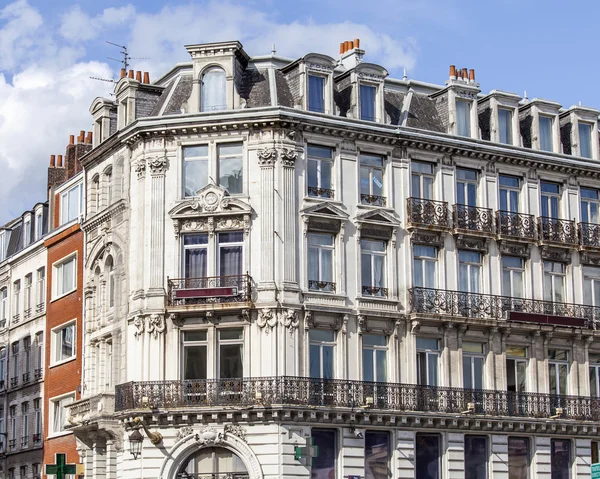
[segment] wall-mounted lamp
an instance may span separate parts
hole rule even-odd
[[[129,437],[129,442],[130,452],[135,461],[141,453],[142,445],[144,438],[142,434],[140,433],[139,429],[135,429]]]

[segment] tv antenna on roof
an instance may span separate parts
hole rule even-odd
[[[105,42],[109,44],[120,48],[120,54],[123,56],[122,59],[118,59],[110,57],[106,57],[110,60],[115,61],[123,65],[123,69],[127,72],[130,65],[130,60],[140,59],[150,59],[147,57],[132,57],[129,55],[127,46],[115,43],[108,41]],[[92,79],[112,83],[116,84],[119,80],[96,77],[89,76]]]

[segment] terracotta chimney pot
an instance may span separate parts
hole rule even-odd
[[[92,132],[88,132],[86,138],[85,143],[90,144],[92,143]]]
[[[469,79],[471,82],[475,82],[475,71],[474,69],[470,69],[469,72]]]
[[[350,41],[345,41],[345,50],[346,52],[350,50],[351,49],[350,45]]]
[[[55,167],[55,155],[50,155],[50,167]]]
[[[148,72],[144,72],[143,75],[143,83],[146,84],[150,84],[149,74]]]
[[[463,68],[462,71],[462,77],[465,81],[468,77],[468,75],[467,68]]]
[[[141,83],[142,79],[142,72],[140,71],[136,71],[136,80]]]
[[[63,155],[58,155],[57,164],[58,167],[62,167],[63,165]]]
[[[125,68],[121,68],[120,73],[120,78],[121,78],[125,77],[127,73]]]
[[[128,75],[129,78],[133,79],[134,77],[134,72],[133,70],[129,70]]]
[[[456,66],[454,65],[450,65],[449,70],[449,76],[451,79],[455,79],[456,77]]]
[[[342,54],[344,53],[344,42],[341,42],[340,45],[340,49],[339,53]]]
[[[350,43],[350,49],[354,49],[355,47],[354,42],[352,41],[348,42]]]
[[[360,39],[356,38],[355,38],[353,42],[354,43],[354,47],[358,49],[359,47],[360,49]]]
[[[85,138],[85,131],[83,130],[81,130],[78,139],[78,143],[83,143]]]
[[[74,135],[70,135],[69,138],[69,144],[72,145],[74,144],[74,139],[75,139]]]

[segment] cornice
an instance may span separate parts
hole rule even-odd
[[[94,216],[82,224],[82,228],[86,234],[120,213],[125,211],[127,209],[127,205],[125,199],[121,199],[100,213]]]

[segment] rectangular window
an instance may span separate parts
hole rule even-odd
[[[551,439],[551,479],[569,479],[571,476],[571,441],[564,439]]]
[[[376,87],[367,85],[361,84],[359,93],[360,97],[360,119],[365,120],[372,121],[376,121]]]
[[[553,118],[541,115],[539,117],[539,131],[540,149],[546,151],[553,151]]]
[[[25,448],[28,444],[29,428],[29,402],[25,402],[21,404],[21,414],[22,418],[21,433],[21,446]]]
[[[596,398],[600,398],[600,354],[596,354],[589,352],[589,368],[590,390],[590,396]],[[0,353],[2,351],[0,348]]]
[[[375,382],[387,382],[387,337],[382,335],[370,334],[362,334],[363,376],[363,381]]]
[[[42,331],[36,333],[35,338],[35,343],[37,351],[35,363],[35,378],[38,379],[42,377],[43,366],[44,348],[43,338],[44,334]]]
[[[28,467],[29,466],[20,466],[20,479],[27,479]]]
[[[219,233],[218,236],[218,270],[220,276],[238,276],[243,274],[243,237],[244,233],[240,231],[235,232]]]
[[[318,233],[308,233],[307,237],[308,245],[308,285],[309,289],[314,291],[335,292],[335,282],[333,281],[334,261],[334,236],[330,234]]]
[[[36,307],[36,311],[41,312],[45,309],[46,295],[45,272],[45,268],[43,267],[37,270],[37,290],[36,294],[37,298],[36,303],[37,303]]]
[[[311,329],[309,332],[309,360],[310,378],[334,379],[334,362],[335,332],[332,330]]]
[[[389,465],[391,456],[390,451],[390,440],[388,432],[370,431],[366,431],[365,436],[365,475],[365,479],[388,479],[391,475],[389,469]]]
[[[477,171],[463,168],[458,168],[456,171],[456,198],[457,204],[474,207],[477,203],[477,195],[478,175]]]
[[[471,137],[471,102],[458,100],[456,102],[456,115],[457,135],[462,136]]]
[[[521,185],[520,178],[506,175],[499,175],[500,197],[500,210],[505,212],[518,213],[519,209],[519,196]]]
[[[524,260],[519,257],[502,255],[502,295],[514,298],[523,298],[524,270]]]
[[[30,377],[31,359],[31,337],[28,336],[23,339],[24,359],[23,364],[24,368],[23,377],[24,382],[29,381]]]
[[[199,234],[189,234],[183,235],[184,253],[184,262],[185,278],[206,278],[207,273],[208,234],[204,233]]]
[[[16,341],[11,344],[12,368],[11,386],[15,386],[18,384],[19,370],[19,343],[20,342]]]
[[[411,196],[417,198],[432,200],[433,197],[434,164],[416,161],[411,161]]]
[[[31,242],[31,221],[29,218],[23,222],[23,248],[26,248]]]
[[[530,460],[529,439],[521,437],[508,437],[508,479],[528,479],[529,477]]]
[[[24,314],[26,318],[31,314],[32,300],[32,275],[31,273],[25,276],[24,291]]]
[[[594,464],[598,463],[600,461],[600,457],[599,450],[600,443],[596,441],[592,441],[591,446],[591,456],[592,458],[591,463]]]
[[[432,288],[436,288],[436,275],[437,253],[437,248],[431,246],[421,245],[413,245],[413,283],[415,287]]]
[[[307,150],[307,179],[308,195],[312,197],[333,198],[334,194],[332,183],[333,149],[315,145],[308,145]]]
[[[76,399],[74,393],[63,397],[50,400],[50,413],[51,417],[50,428],[50,433],[53,434],[63,432],[67,414],[66,406],[70,404]]]
[[[434,386],[438,386],[438,374],[439,350],[439,342],[437,339],[421,338],[416,338],[417,354],[417,379],[419,385]]]
[[[34,442],[39,442],[41,439],[42,428],[42,421],[41,400],[37,397],[33,402],[34,411],[35,413],[34,436],[39,437],[39,439],[34,438]]]
[[[600,267],[594,266],[583,266],[584,287],[583,290],[584,304],[591,306],[600,306]]]
[[[8,234],[4,231],[0,231],[0,261],[4,261],[6,257],[6,253],[8,241]]]
[[[13,317],[17,322],[19,319],[21,304],[21,282],[22,281],[18,280],[13,282]]]
[[[513,111],[508,109],[498,108],[498,122],[499,142],[506,144],[512,144],[513,139],[512,130],[512,119]]]
[[[416,433],[415,460],[415,479],[441,479],[441,437],[437,434],[428,434]]]
[[[43,237],[43,215],[42,211],[38,211],[40,212],[37,212],[35,217],[36,235],[35,239],[38,240]]]
[[[242,156],[243,150],[241,143],[228,143],[218,145],[219,177],[219,185],[227,190],[230,195],[243,193],[243,160]]]
[[[8,316],[8,288],[4,288],[0,290],[0,321],[6,322],[5,321],[7,320]]]
[[[506,350],[507,390],[508,392],[519,393],[525,392],[526,387],[527,350],[525,347],[515,346],[507,346]]]
[[[579,142],[580,156],[587,158],[592,158],[592,125],[587,123],[579,122],[578,121]]]
[[[488,451],[487,438],[486,436],[477,436],[465,435],[464,440],[464,457],[465,479],[487,479],[488,475],[488,459],[489,455]]]
[[[52,331],[53,339],[54,354],[53,355],[54,363],[57,363],[75,358],[76,348],[76,327],[75,322]]]
[[[583,223],[600,224],[600,195],[598,189],[586,188],[580,188],[581,208],[581,218]]]
[[[243,378],[243,329],[237,328],[235,329],[222,329],[218,330],[219,352],[219,379]]]
[[[187,147],[183,148],[184,168],[184,193],[186,197],[192,196],[196,196],[198,191],[208,184],[209,180],[208,176],[209,166],[209,154],[207,145],[198,145],[200,146]]]
[[[202,380],[207,379],[207,330],[200,331],[187,331],[183,332],[183,380]]]
[[[569,364],[568,359],[568,351],[564,350],[556,350],[552,349],[548,351],[549,381],[549,392],[553,395],[564,395],[568,394],[568,368]]]
[[[562,303],[566,301],[565,292],[565,287],[566,265],[563,263],[548,261],[544,261],[544,300],[546,301]]]
[[[480,343],[463,342],[463,373],[464,389],[483,389],[484,359],[484,345]]]
[[[77,258],[77,255],[74,255],[59,263],[54,265],[54,297],[56,298],[68,294],[76,289]]]
[[[10,447],[14,450],[16,438],[16,407],[17,406],[13,405],[9,407],[10,426]]]
[[[472,251],[459,250],[458,259],[459,257],[459,290],[463,292],[476,293],[480,293],[480,287],[482,263],[482,257],[481,253]]]
[[[384,164],[383,157],[375,155],[360,154],[360,184],[361,204],[368,204],[376,206],[385,206],[385,201],[383,197],[383,184]]]
[[[318,456],[312,459],[311,475],[311,479],[332,478],[336,478],[337,448],[337,430],[321,429],[313,428],[311,432],[311,437],[312,445],[318,447]]]
[[[78,218],[83,212],[83,185],[79,183],[61,194],[60,212],[61,224],[65,224]]]
[[[383,296],[387,296],[387,291],[385,287],[386,251],[386,242],[382,241],[361,239],[361,265],[362,295]]]
[[[540,184],[541,194],[541,207],[542,217],[555,219],[559,219],[560,193],[560,186],[556,183],[546,182],[542,181]]]
[[[313,75],[308,74],[308,107],[309,111],[324,113],[325,97],[324,93],[325,91],[325,78],[321,76]]]
[[[6,389],[7,367],[7,348],[3,346],[0,350],[0,390]]]

